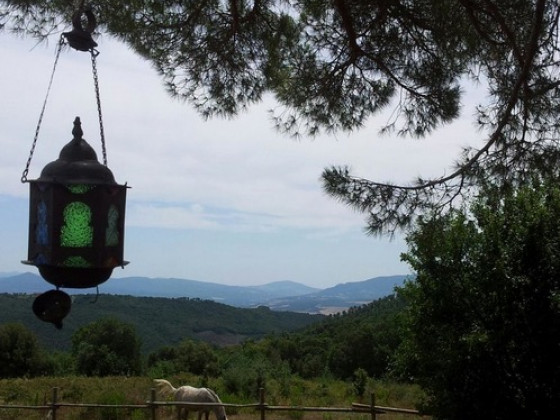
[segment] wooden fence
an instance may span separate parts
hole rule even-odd
[[[190,407],[194,410],[199,410],[203,408],[221,406],[239,409],[247,408],[252,409],[260,413],[260,420],[266,420],[266,413],[275,411],[294,412],[352,413],[365,413],[370,415],[372,420],[376,420],[379,415],[392,413],[399,414],[417,416],[422,416],[419,411],[411,409],[379,406],[375,405],[375,397],[373,393],[371,395],[371,404],[365,404],[354,403],[349,407],[316,407],[294,406],[278,406],[270,405],[265,402],[265,394],[264,389],[260,389],[260,395],[259,402],[251,404],[207,403],[192,403],[169,401],[157,401],[155,388],[151,388],[150,400],[143,404],[118,404],[114,405],[102,404],[74,403],[67,403],[58,401],[58,388],[54,387],[52,391],[52,399],[51,403],[40,405],[29,406],[23,405],[0,405],[0,409],[17,409],[43,411],[46,419],[51,420],[56,420],[60,410],[67,408],[84,408],[105,409],[109,408],[118,409],[132,409],[145,410],[149,411],[149,417],[153,420],[158,420],[158,408],[172,406]]]

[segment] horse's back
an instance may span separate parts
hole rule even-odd
[[[190,386],[187,385],[179,387],[175,395],[176,400],[188,402],[197,402],[208,403],[217,402],[215,394],[210,390],[206,388],[197,388]]]

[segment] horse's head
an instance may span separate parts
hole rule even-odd
[[[162,379],[155,379],[154,382],[155,387],[157,391],[161,396],[166,397],[170,395],[174,395],[175,389],[171,384],[171,383],[166,380]]]
[[[224,406],[219,406],[213,411],[215,411],[216,417],[217,420],[228,420],[227,417],[226,413],[225,408]],[[218,397],[218,401],[216,402],[221,402]]]

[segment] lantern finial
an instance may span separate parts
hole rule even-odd
[[[81,139],[83,135],[83,131],[81,127],[81,121],[79,116],[77,116],[74,121],[74,126],[72,132],[74,139]]]

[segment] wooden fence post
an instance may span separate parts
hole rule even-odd
[[[156,392],[155,388],[151,388],[150,402],[151,408],[151,416],[152,420],[156,420],[156,410],[157,408],[155,404],[156,396]]]
[[[51,406],[52,414],[51,418],[52,420],[56,420],[57,416],[57,400],[58,388],[56,387],[54,387],[52,391],[53,391],[52,398]]]
[[[376,420],[376,416],[375,401],[375,396],[374,392],[371,392],[371,414],[372,420]]]
[[[259,403],[261,416],[261,420],[265,420],[265,392],[264,388],[259,388]]]

